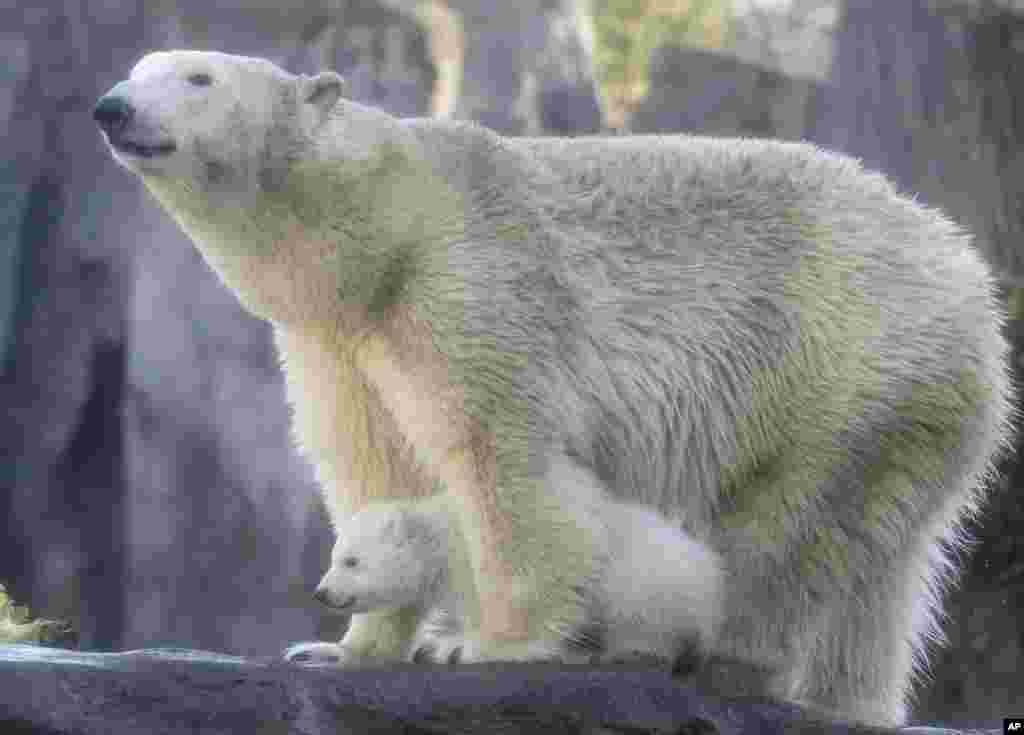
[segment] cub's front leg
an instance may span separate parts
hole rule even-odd
[[[396,608],[353,614],[347,631],[340,643],[318,642],[319,641],[296,643],[284,651],[284,660],[305,664],[343,667],[364,665],[368,663],[403,660],[409,656],[410,643],[420,622],[421,612],[415,608]]]

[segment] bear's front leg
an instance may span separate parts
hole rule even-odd
[[[577,506],[595,491],[593,475],[557,477],[557,471],[573,463],[560,453],[562,443],[538,434],[532,399],[501,376],[510,369],[504,356],[476,348],[465,351],[469,359],[453,372],[449,361],[456,351],[440,352],[431,325],[399,310],[385,337],[363,339],[357,351],[357,364],[417,455],[448,492],[460,531],[461,556],[466,560],[467,573],[454,575],[452,582],[458,598],[464,602],[465,629],[461,636],[461,661],[565,658],[563,642],[586,626],[587,599],[598,573],[593,530],[580,522]]]
[[[340,643],[314,642],[305,642],[292,645],[284,653],[285,660],[302,664],[344,667],[354,667],[376,662],[399,661],[408,657],[410,646],[422,616],[422,611],[415,607],[404,607],[353,614],[347,631]]]
[[[525,452],[488,452],[479,444],[465,452],[460,472],[450,474],[447,483],[453,498],[462,536],[452,541],[463,544],[472,569],[468,579],[452,577],[466,603],[465,632],[436,639],[420,655],[437,661],[538,660],[586,661],[589,657],[573,655],[565,644],[576,637],[589,624],[590,598],[602,570],[601,531],[593,500],[601,492],[593,475],[577,468],[571,459],[559,455],[553,458],[546,473],[537,479],[526,474]]]

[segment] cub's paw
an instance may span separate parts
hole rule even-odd
[[[460,663],[463,659],[463,653],[465,646],[465,636],[457,633],[434,633],[421,635],[411,649],[410,660],[416,663],[442,663],[453,664]]]
[[[283,659],[289,662],[312,666],[330,666],[343,668],[357,666],[364,662],[365,658],[348,648],[340,644],[321,642],[301,642],[289,646],[283,653]]]

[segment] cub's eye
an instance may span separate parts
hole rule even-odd
[[[342,561],[343,566],[349,568],[353,568],[358,566],[358,559],[353,556],[347,556]]]
[[[187,79],[190,84],[197,86],[208,86],[212,84],[213,80],[212,76],[207,73],[200,72],[198,73],[194,73],[188,76]]]

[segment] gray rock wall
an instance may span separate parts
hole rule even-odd
[[[631,133],[661,133],[680,132],[780,138],[798,140],[806,136],[810,101],[818,84],[810,80],[799,80],[755,64],[738,60],[724,53],[694,48],[663,46],[652,50],[648,67],[648,93],[629,117],[628,126]]]

